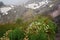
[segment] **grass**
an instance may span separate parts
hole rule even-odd
[[[25,36],[24,33],[24,31],[18,28],[16,28],[16,29],[11,32],[10,31],[8,38],[9,36],[10,40],[23,40]]]
[[[1,38],[6,31],[16,29],[14,28],[19,27],[17,25],[13,24],[2,24],[4,25],[0,24],[0,36]]]
[[[51,20],[52,19],[47,16],[48,17],[44,16],[41,15],[41,17],[39,14],[38,16],[34,16],[34,18],[26,21],[25,23],[24,21],[20,19],[16,19],[18,20],[13,24],[8,24],[0,25],[0,37],[2,37],[5,32],[9,30],[12,30],[12,32],[10,32],[8,37],[9,37],[10,40],[23,40],[26,36],[27,34],[27,38],[30,40],[54,40],[55,36],[55,31],[56,27],[55,23]]]

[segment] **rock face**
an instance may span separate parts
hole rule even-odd
[[[27,4],[27,6],[25,6],[26,8],[37,9],[41,7],[45,7],[50,1],[45,0],[41,1],[37,0],[38,1],[34,1],[32,2]]]
[[[26,11],[26,8],[21,6],[15,6],[11,5],[13,6],[9,5],[6,5],[0,8],[0,23],[3,23],[14,22],[16,19],[21,18],[22,14]]]
[[[0,23],[3,22],[7,22],[9,18],[8,14],[9,16],[9,11],[13,9],[11,6],[6,6],[6,5],[0,8]]]
[[[60,40],[60,26],[58,26],[58,33],[56,33],[56,40]]]
[[[4,6],[4,3],[2,2],[0,2],[0,7]]]
[[[58,0],[29,0],[25,5],[26,8],[32,9],[40,13],[47,11],[53,10],[54,6],[56,6],[60,1]]]
[[[57,24],[57,31],[56,36],[56,40],[60,40],[60,16],[58,16],[58,17],[57,21],[58,19]]]

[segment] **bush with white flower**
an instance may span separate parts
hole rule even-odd
[[[52,20],[47,17],[41,17],[41,18],[31,23],[27,29],[27,32],[29,40],[54,40],[55,36],[55,33],[56,25]]]

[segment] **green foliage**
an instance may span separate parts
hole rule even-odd
[[[54,22],[50,19],[47,17],[43,17],[45,16],[41,17],[39,17],[41,18],[34,21],[29,25],[28,30],[27,28],[28,34],[27,32],[29,40],[54,40],[55,36],[55,32],[56,26]]]
[[[6,31],[16,29],[14,28],[22,26],[23,22],[22,23],[22,19],[18,19],[17,18],[16,23],[12,23],[14,22],[10,23],[0,24],[0,37],[2,37]]]
[[[23,40],[25,36],[24,33],[25,32],[21,29],[16,28],[16,29],[9,33],[9,36],[10,40]]]
[[[12,30],[16,28],[16,25],[14,24],[0,24],[0,37],[2,37],[5,32],[9,30]]]
[[[11,30],[12,28],[12,32],[9,33],[8,36],[10,40],[23,40],[24,38],[24,37],[28,36],[28,39],[31,40],[54,40],[55,39],[55,35],[56,25],[51,19],[51,18],[45,16],[41,16],[37,15],[39,16],[34,16],[34,18],[26,22],[25,22],[21,19],[17,19],[16,23],[14,24],[8,24],[0,25],[1,26],[0,31],[1,32],[0,35],[2,36],[7,30]],[[16,29],[16,27],[17,27],[17,28]],[[13,31],[13,29],[14,29],[14,30]]]

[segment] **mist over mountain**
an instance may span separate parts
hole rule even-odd
[[[47,11],[51,9],[58,4],[59,4],[60,1],[58,0],[29,0],[25,5],[26,8],[35,10],[43,12],[43,11]]]
[[[35,15],[44,13],[48,14],[48,12],[52,12],[55,8],[53,8],[57,6],[55,5],[60,4],[58,2],[59,0],[53,3],[53,1],[48,0],[50,1],[46,0],[47,1],[43,0],[29,0],[29,1],[22,5],[17,5],[19,6],[13,5],[5,5],[5,4],[1,2],[0,5],[0,10],[1,8],[0,13],[0,22],[12,22],[19,18],[22,18],[24,20],[29,20],[29,19],[34,17]],[[1,4],[2,4],[2,5],[1,6]],[[41,6],[41,4],[42,4],[42,5]]]
[[[1,1],[6,5],[21,5],[27,2],[29,0],[0,0]]]

